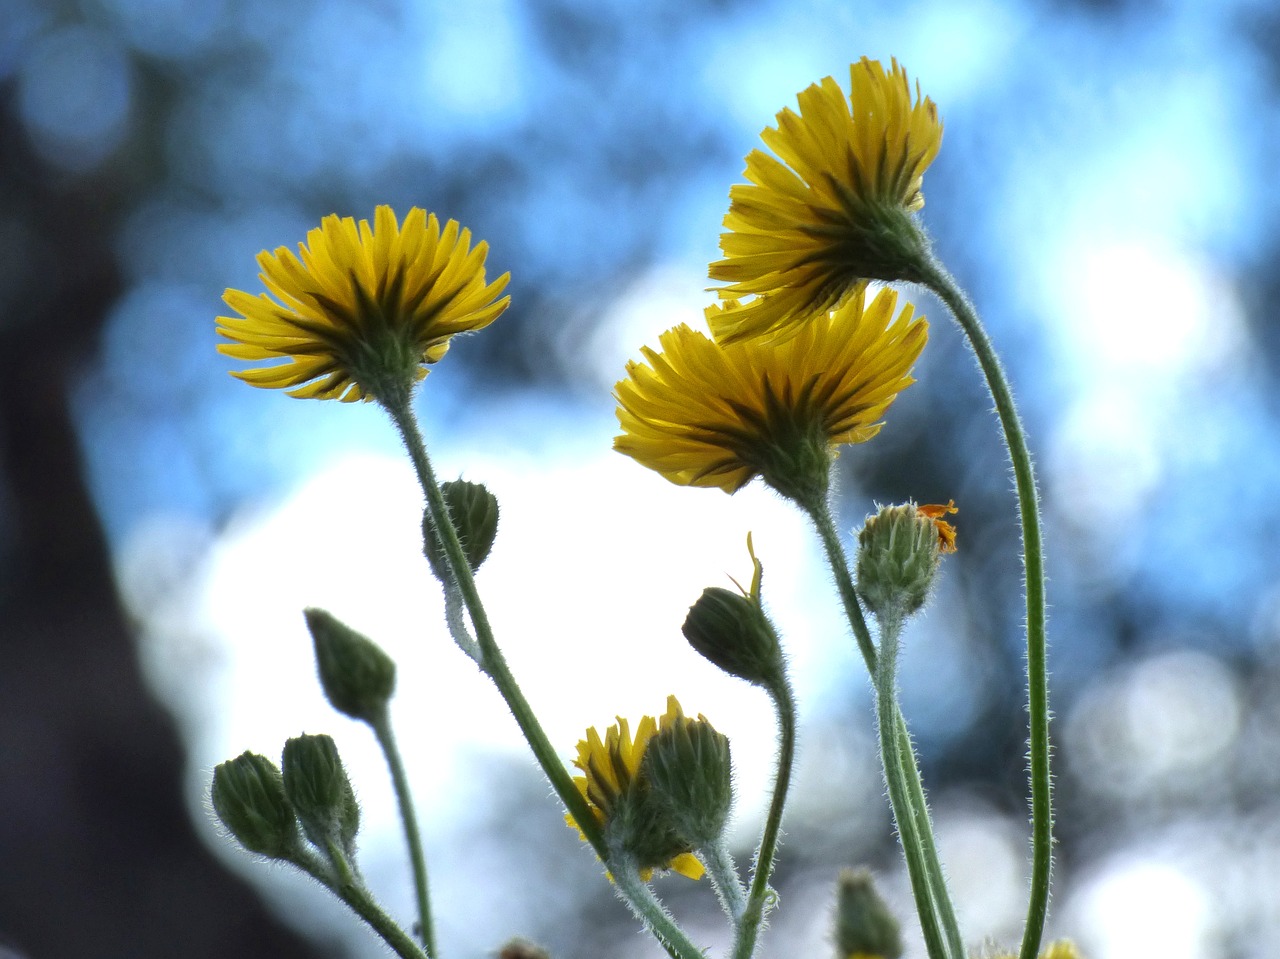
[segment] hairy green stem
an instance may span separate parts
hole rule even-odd
[[[393,783],[411,861],[419,917],[421,937],[428,954],[435,959],[439,957],[436,943],[429,896],[426,862],[415,811],[404,766],[395,739],[387,710],[383,708],[380,714],[370,724],[386,760]]]
[[[654,893],[649,884],[642,880],[633,856],[621,850],[615,850],[610,858],[611,874],[620,896],[633,912],[661,943],[672,959],[702,959],[703,953],[678,926]]]
[[[313,853],[301,849],[292,862],[327,888],[370,926],[379,937],[402,959],[432,959],[375,901],[352,871],[339,850],[333,857],[335,866],[330,866]]]
[[[942,299],[970,342],[994,402],[1013,469],[1020,517],[1025,575],[1027,675],[1030,743],[1030,780],[1032,832],[1032,873],[1028,910],[1019,959],[1035,959],[1041,944],[1048,907],[1052,865],[1053,825],[1049,727],[1050,719],[1047,672],[1046,606],[1044,561],[1040,511],[1032,462],[1024,430],[1001,364],[973,306],[943,266],[931,259],[924,263],[920,281]]]
[[[907,788],[907,800],[914,826],[911,831],[916,837],[922,852],[933,908],[921,914],[922,929],[929,923],[940,922],[951,952],[956,957],[964,957],[963,940],[942,869],[912,741],[901,709],[894,703],[898,743],[897,752]],[[848,560],[841,543],[826,498],[800,504],[809,515],[819,535],[851,628],[873,682],[878,676],[878,656],[850,574]],[[933,918],[935,908],[939,919]]]
[[[740,922],[746,906],[746,892],[738,875],[736,866],[722,835],[699,851],[703,860],[724,910],[736,928]]]
[[[921,826],[907,781],[904,743],[910,740],[899,733],[901,715],[897,702],[896,668],[902,621],[901,616],[882,621],[878,665],[875,677],[877,719],[882,765],[893,814],[896,822],[928,954],[933,959],[963,959],[963,955],[949,953],[949,944],[944,943],[937,915],[930,873],[919,831]]]
[[[753,952],[764,920],[769,890],[769,883],[780,833],[780,826],[794,765],[795,751],[796,719],[793,695],[787,680],[784,676],[768,688],[775,704],[779,729],[779,753],[772,797],[754,864],[754,871],[746,906],[739,925],[732,955],[734,959],[749,959]]]

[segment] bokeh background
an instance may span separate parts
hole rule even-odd
[[[1280,16],[1268,0],[802,2],[422,0],[5,0],[0,38],[0,956],[379,956],[378,945],[317,888],[239,853],[209,822],[206,797],[211,766],[248,748],[274,756],[287,735],[327,730],[337,738],[365,805],[364,873],[391,911],[411,916],[410,884],[389,787],[366,730],[328,710],[315,682],[300,608],[322,604],[383,643],[402,667],[395,715],[423,815],[444,955],[487,956],[517,933],[545,944],[557,959],[655,956],[560,815],[496,694],[448,641],[416,536],[420,502],[379,411],[294,400],[232,381],[213,341],[223,288],[256,289],[256,252],[297,242],[329,212],[369,218],[378,202],[455,217],[491,244],[490,271],[511,271],[512,308],[489,331],[459,342],[421,390],[418,407],[440,473],[488,482],[504,504],[499,544],[480,578],[513,667],[566,758],[585,727],[661,709],[669,692],[731,735],[739,780],[733,843],[745,865],[762,815],[774,741],[765,698],[717,674],[682,643],[678,625],[701,587],[748,575],[747,530],[766,565],[765,594],[787,641],[802,711],[800,765],[776,882],[781,898],[762,956],[829,956],[832,883],[841,866],[868,865],[904,916],[911,905],[876,771],[869,695],[811,535],[795,512],[765,493],[680,490],[612,452],[612,386],[627,359],[677,321],[698,322],[728,192],[759,132],[802,88],[863,55],[903,61],[946,120],[943,151],[926,176],[924,221],[1001,348],[1030,430],[1046,506],[1059,838],[1052,933],[1073,936],[1093,959],[1274,956],[1280,948],[1280,408],[1280,272]],[[1020,577],[1013,495],[996,424],[967,351],[935,301],[906,291],[934,321],[931,345],[877,440],[840,456],[840,524],[852,530],[877,501],[958,501],[960,543],[930,608],[908,633],[903,685],[966,935],[1012,945],[1020,928],[1027,853]],[[709,889],[674,876],[659,888],[700,942],[726,944]]]

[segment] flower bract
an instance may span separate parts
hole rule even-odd
[[[500,296],[509,279],[508,273],[487,284],[485,274],[486,243],[471,244],[471,232],[450,219],[442,228],[436,216],[413,207],[400,225],[390,206],[378,206],[373,223],[330,215],[310,232],[296,255],[285,247],[259,253],[260,276],[268,292],[255,295],[228,288],[223,300],[241,316],[218,318],[218,333],[232,342],[218,345],[221,353],[243,361],[285,360],[232,374],[258,388],[287,388],[292,397],[351,400],[383,399],[406,391],[426,375],[425,365],[438,361],[446,352],[452,335],[485,327],[508,307],[510,296]]]
[[[725,258],[710,264],[710,278],[727,283],[718,292],[723,299],[754,298],[712,326],[716,336],[727,341],[765,333],[784,335],[811,315],[830,309],[867,280],[912,280],[924,248],[923,237],[908,215],[923,206],[922,176],[939,151],[943,129],[935,104],[916,89],[914,100],[905,70],[894,59],[888,72],[878,61],[864,58],[850,67],[851,89],[848,97],[830,76],[797,95],[799,112],[786,108],[777,114],[777,128],[765,128],[761,137],[773,154],[756,149],[746,156],[746,183],[733,186],[720,245]]]
[[[623,831],[618,841],[640,861],[642,879],[648,880],[655,868],[670,869],[693,879],[699,879],[705,870],[702,864],[646,807],[648,786],[641,775],[641,768],[649,742],[659,730],[673,726],[684,714],[675,696],[668,696],[666,713],[659,719],[645,715],[637,725],[633,736],[628,720],[620,716],[602,735],[593,727],[587,730],[586,738],[578,743],[578,754],[573,764],[584,774],[573,779],[605,833]],[[571,815],[566,815],[567,824],[576,828],[577,824]]]
[[[884,288],[868,305],[861,291],[834,311],[815,317],[784,342],[758,338],[722,344],[683,324],[660,335],[661,350],[643,349],[644,362],[629,362],[625,379],[616,384],[617,414],[622,430],[614,447],[677,484],[718,488],[732,494],[758,475],[780,492],[793,498],[823,494],[834,446],[864,442],[879,433],[883,413],[902,390],[914,381],[909,372],[927,340],[927,323],[906,303],[895,320],[897,292]],[[732,303],[710,308],[711,317],[740,308]]]

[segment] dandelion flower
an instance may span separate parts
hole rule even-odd
[[[256,295],[228,288],[223,300],[241,316],[218,318],[218,333],[232,342],[218,345],[221,353],[243,361],[282,360],[286,362],[233,372],[234,376],[261,388],[286,388],[295,397],[355,401],[403,396],[446,352],[452,335],[485,327],[509,306],[509,295],[499,298],[509,279],[508,273],[486,284],[484,265],[488,244],[481,242],[472,249],[470,232],[451,219],[442,229],[435,215],[413,207],[400,226],[390,206],[378,206],[373,223],[330,215],[309,233],[297,256],[284,246],[257,256],[266,293]]]
[[[717,338],[731,341],[758,334],[784,335],[811,315],[828,311],[867,280],[913,280],[924,252],[924,238],[908,214],[923,207],[922,176],[939,151],[943,128],[934,103],[917,90],[914,100],[905,70],[894,60],[888,73],[879,62],[865,58],[851,65],[851,91],[847,97],[830,76],[797,95],[799,114],[787,107],[777,114],[777,128],[765,128],[761,138],[775,155],[754,149],[746,158],[746,184],[733,185],[720,243],[724,258],[710,265],[710,278],[728,283],[718,291],[722,299],[755,297],[738,310],[719,317],[712,328]]]
[[[682,709],[674,696],[668,696],[666,713],[659,719],[646,715],[639,721],[633,738],[628,720],[621,717],[607,729],[603,738],[594,727],[587,730],[586,738],[578,743],[578,757],[573,763],[583,774],[573,780],[607,836],[637,859],[642,879],[648,881],[654,869],[671,869],[692,879],[701,878],[705,868],[647,801],[648,785],[641,774],[641,766],[650,740],[662,729],[672,727],[683,718]],[[571,815],[566,815],[566,823],[577,829],[577,823]]]
[[[645,361],[628,363],[627,377],[616,385],[617,414],[622,430],[614,447],[679,485],[714,487],[732,494],[758,475],[777,490],[805,507],[826,494],[829,466],[835,445],[862,443],[879,433],[881,416],[901,391],[914,381],[909,372],[927,340],[927,323],[907,302],[896,319],[897,292],[884,288],[867,306],[863,290],[846,300],[837,310],[814,318],[786,341],[750,340],[720,343],[682,324],[661,335],[661,350],[643,349]],[[709,308],[710,319],[743,308],[732,303]]]

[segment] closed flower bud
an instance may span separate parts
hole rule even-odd
[[[291,859],[300,843],[298,823],[285,791],[280,770],[266,757],[247,751],[238,757],[215,766],[211,792],[211,801],[217,817],[232,835],[249,851],[275,859]]]
[[[732,775],[729,739],[714,729],[701,714],[696,721],[679,714],[670,724],[660,729],[650,741],[642,765],[642,778],[647,781],[651,798],[663,805],[676,834],[689,846],[696,849],[706,846],[719,838],[725,826],[732,803]]]
[[[282,758],[284,790],[308,838],[321,850],[328,852],[331,843],[335,843],[350,857],[354,852],[354,841],[359,827],[359,808],[335,743],[330,736],[321,734],[290,738],[285,745]]]
[[[852,956],[882,957],[882,959],[898,959],[903,951],[899,925],[874,887],[870,873],[865,870],[843,870],[838,880],[836,909],[835,936],[837,951],[836,959],[847,959]]]
[[[309,607],[304,614],[313,639],[319,676],[326,696],[333,707],[341,713],[372,724],[380,720],[394,691],[396,678],[395,662],[372,641],[344,624],[324,610]]]
[[[489,555],[495,540],[499,516],[499,506],[496,497],[482,484],[457,480],[442,483],[441,491],[464,554],[472,572],[476,571]],[[433,572],[442,583],[450,582],[448,561],[443,544],[427,512],[423,519],[424,551]]]
[[[906,616],[918,611],[925,603],[943,552],[954,551],[955,532],[951,525],[940,518],[943,513],[956,511],[955,507],[917,506],[909,501],[906,505],[881,507],[876,515],[868,519],[859,534],[859,547],[856,564],[858,592],[877,616]]]
[[[733,591],[720,587],[708,587],[690,609],[682,628],[685,638],[697,652],[723,670],[756,685],[773,688],[782,681],[783,663],[779,639],[762,606],[760,592],[762,565],[755,556],[749,534],[748,546],[753,565],[753,577],[750,590]]]

